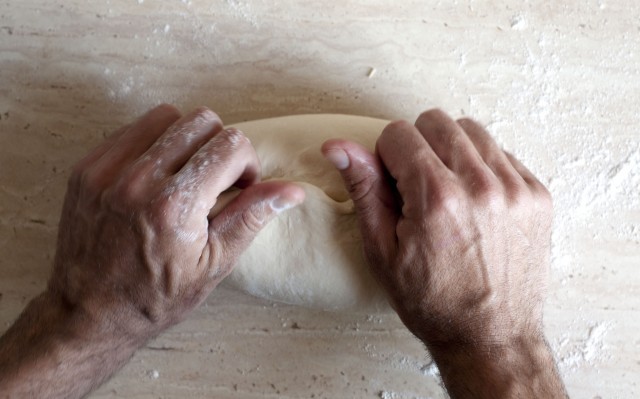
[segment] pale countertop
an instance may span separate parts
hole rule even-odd
[[[54,252],[57,222],[70,166],[109,132],[155,104],[170,101],[185,111],[204,104],[218,112],[226,123],[282,115],[308,113],[349,113],[393,119],[414,117],[428,107],[439,106],[456,116],[471,115],[483,122],[506,148],[516,153],[551,188],[555,201],[553,273],[545,316],[548,334],[572,398],[634,398],[640,396],[640,97],[640,4],[636,0],[508,1],[178,1],[48,1],[0,1],[0,332],[7,329],[28,301],[45,287]],[[266,302],[226,289],[219,289],[193,315],[140,350],[126,367],[90,397],[165,398],[201,397],[220,398],[423,398],[444,396],[424,350],[393,315],[357,313],[334,314]]]

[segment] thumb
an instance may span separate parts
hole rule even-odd
[[[394,193],[380,158],[359,144],[344,140],[329,140],[322,145],[322,154],[339,170],[356,209],[367,255],[382,255],[384,259],[388,259],[397,242],[396,227],[398,220],[397,206]]]
[[[210,240],[218,240],[229,256],[237,256],[248,247],[251,242],[263,227],[279,213],[296,206],[304,201],[305,193],[302,188],[292,183],[274,181],[251,185],[243,190],[210,220],[209,231]]]

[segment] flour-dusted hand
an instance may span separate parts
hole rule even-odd
[[[424,112],[413,125],[402,121],[389,124],[378,140],[375,155],[354,143],[338,140],[326,142],[322,151],[340,170],[359,213],[365,253],[373,273],[389,295],[390,302],[408,328],[427,345],[439,367],[448,390],[455,397],[547,397],[564,396],[564,391],[543,335],[542,311],[548,276],[552,211],[551,197],[543,185],[516,159],[501,150],[481,126],[468,118],[455,122],[440,110]]]
[[[304,190],[290,183],[280,182],[259,183],[260,165],[252,146],[240,130],[224,129],[218,115],[203,107],[182,118],[175,107],[164,105],[152,110],[135,122],[121,129],[76,165],[70,179],[59,228],[58,244],[53,273],[46,292],[34,299],[0,342],[0,397],[81,397],[122,365],[139,346],[164,329],[176,323],[203,300],[231,270],[238,257],[264,225],[278,212],[299,204],[304,198]],[[212,218],[208,216],[221,193],[232,185],[245,189]]]
[[[133,124],[123,129],[77,164],[71,176],[61,222],[57,256],[50,290],[72,306],[80,306],[106,326],[144,337],[177,322],[190,310],[205,299],[209,293],[230,271],[240,253],[275,212],[295,205],[303,200],[303,192],[294,185],[282,183],[258,184],[260,172],[259,161],[248,139],[237,129],[223,129],[221,120],[213,111],[203,108],[183,117],[172,106],[161,106],[154,109]],[[246,190],[211,221],[208,216],[220,193],[235,184]]]

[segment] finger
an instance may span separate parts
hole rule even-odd
[[[128,129],[133,125],[131,123],[120,128],[114,132],[110,135],[106,137],[106,139],[92,150],[73,166],[73,173],[79,173],[83,171],[90,166],[106,153],[122,135],[126,133]]]
[[[146,164],[152,164],[159,176],[167,176],[178,172],[197,150],[212,137],[223,129],[222,121],[216,113],[205,107],[201,107],[181,118],[172,125],[166,131],[148,150],[140,159],[139,168],[146,169]]]
[[[180,113],[174,106],[163,104],[149,111],[135,122],[129,129],[127,129],[92,167],[91,175],[95,178],[101,180],[104,184],[108,184],[112,181],[119,175],[121,171],[126,169],[148,149],[174,122],[180,118]]]
[[[423,112],[416,121],[415,125],[420,132],[444,164],[459,175],[465,175],[468,171],[476,173],[478,168],[482,169],[484,164],[474,145],[461,127],[445,113],[438,109]]]
[[[241,188],[246,187],[258,181],[260,173],[260,164],[254,149],[241,131],[234,129],[227,129],[219,132],[198,150],[185,165],[169,182],[169,191],[177,190],[191,199],[196,209],[206,209],[207,213],[213,208],[219,195],[230,186],[235,185]]]
[[[396,187],[402,202],[402,216],[416,221],[425,217],[428,196],[439,195],[446,184],[450,183],[455,177],[451,171],[445,166],[416,128],[407,122],[400,121],[390,123],[383,131],[377,142],[376,148],[383,164],[396,182]]]
[[[535,192],[550,197],[549,192],[544,184],[539,181],[531,171],[527,168],[516,158],[510,153],[505,151],[505,155],[511,164],[518,173],[524,180],[531,189]]]
[[[225,256],[238,257],[248,246],[262,228],[278,214],[302,203],[305,197],[304,189],[292,183],[274,181],[255,184],[245,189],[233,199],[210,221],[209,230],[209,244],[215,247],[220,241]]]
[[[505,187],[510,191],[517,191],[526,184],[522,177],[513,166],[504,152],[486,130],[476,122],[468,118],[457,120],[458,125],[464,130],[483,160],[492,171],[502,182]]]
[[[383,257],[387,260],[396,250],[397,238],[395,232],[399,214],[399,207],[394,196],[393,190],[380,159],[361,145],[345,140],[329,140],[323,144],[321,149],[323,154],[340,172],[355,207],[364,241],[366,253],[381,252]]]

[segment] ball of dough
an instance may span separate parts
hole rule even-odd
[[[306,191],[306,200],[302,205],[282,213],[260,232],[225,282],[252,295],[286,303],[330,310],[361,308],[387,308],[385,297],[382,290],[370,274],[363,258],[361,238],[353,203],[337,170],[322,156],[320,149],[323,142],[331,138],[343,138],[358,142],[373,151],[377,139],[388,121],[358,116],[323,114],[290,116],[239,123],[233,126],[244,132],[255,148],[262,166],[262,180],[286,180],[298,183]]]

